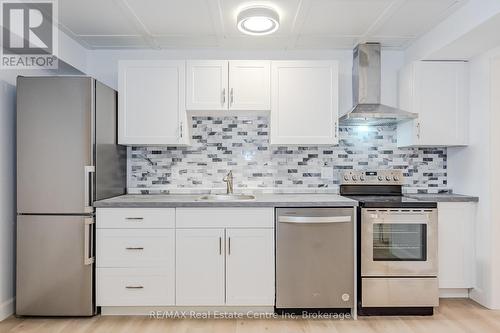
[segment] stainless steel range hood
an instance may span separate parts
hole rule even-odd
[[[389,125],[397,123],[401,121],[417,118],[417,114],[401,110],[397,108],[391,107],[380,103],[381,87],[381,47],[379,43],[367,43],[365,44],[360,44],[354,49],[353,60],[353,97],[354,107],[348,112],[340,118],[340,125]]]

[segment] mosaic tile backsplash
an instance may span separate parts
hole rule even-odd
[[[396,148],[396,126],[364,127],[343,127],[339,128],[340,142],[338,146],[270,146],[269,141],[269,118],[264,116],[204,117],[193,117],[192,126],[192,147],[130,147],[128,151],[129,185],[129,193],[203,193],[214,189],[221,191],[225,189],[225,184],[222,180],[229,170],[233,170],[235,191],[243,192],[258,189],[265,191],[284,192],[337,192],[342,172],[348,169],[363,170],[386,169],[403,169],[405,177],[405,192],[435,193],[448,191],[447,180],[447,162],[446,148]]]

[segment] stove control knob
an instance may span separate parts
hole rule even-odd
[[[357,181],[358,177],[355,175],[353,175],[352,178],[353,181]]]
[[[393,179],[389,176],[385,176],[387,177],[385,178],[387,181],[391,181]]]
[[[395,176],[394,175],[393,180],[397,182],[398,181],[400,180],[398,176]]]
[[[361,180],[359,181],[364,181],[365,179],[364,175],[361,175],[359,179]]]
[[[378,176],[378,180],[381,181],[383,181],[383,177],[382,176]]]
[[[344,180],[347,181],[349,180],[349,176],[348,175],[344,175]]]

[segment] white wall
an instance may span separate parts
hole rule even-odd
[[[119,60],[132,59],[267,59],[276,60],[281,59],[285,60],[318,59],[338,60],[340,64],[340,113],[342,114],[348,111],[352,105],[352,50],[311,50],[289,51],[249,51],[227,50],[98,50],[89,52],[87,66],[88,74],[95,77],[104,83],[116,89],[117,85],[117,69]],[[382,103],[393,106],[397,106],[397,71],[402,67],[404,60],[404,51],[386,51],[382,50],[382,93],[381,97]]]
[[[496,203],[500,192],[499,176],[497,174],[500,167],[500,140],[498,128],[500,113],[500,95],[495,91],[500,91],[500,47],[470,60],[470,144],[466,148],[448,148],[448,182],[455,192],[476,195],[479,199],[475,232],[476,246],[476,287],[470,296],[481,304],[490,308],[500,308],[500,229],[498,225],[500,216]]]
[[[13,86],[3,81],[0,81],[0,155],[2,158],[0,160],[0,320],[2,320],[13,312],[14,308],[14,251],[15,219],[16,206],[15,201],[15,110],[15,90]]]

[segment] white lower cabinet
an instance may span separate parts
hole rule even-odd
[[[108,307],[138,306],[175,306],[175,209],[102,208],[97,210],[96,227],[96,300],[97,306]]]
[[[273,306],[275,294],[274,243],[274,208],[202,208],[152,209],[103,208],[97,210],[96,262],[97,270],[97,305],[102,307],[189,306]]]
[[[185,229],[176,229],[176,295],[177,305],[195,306],[200,305],[259,306],[272,306],[274,302],[274,286],[275,282],[274,265],[274,214],[272,208],[181,208],[176,210],[176,219],[178,228],[181,224]]]
[[[469,289],[474,287],[474,225],[476,210],[476,203],[472,202],[442,202],[438,203],[439,253],[439,289]]]
[[[174,241],[175,233],[174,229],[99,229],[96,241],[96,251],[98,258],[98,267],[174,267],[174,257],[175,245]]]
[[[176,230],[176,305],[224,305],[224,289],[225,285],[224,276],[224,229],[198,229],[180,229]]]
[[[139,269],[123,268],[97,268],[96,281],[97,279],[97,286],[96,290],[98,306],[167,306],[175,304],[175,284],[173,271],[173,267],[169,268],[143,268]]]
[[[226,305],[244,306],[249,305],[274,305],[274,229],[226,229]]]

